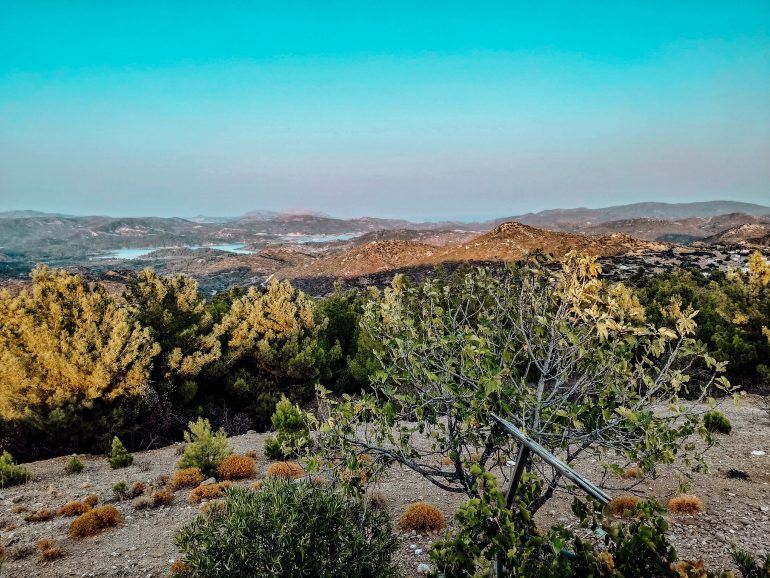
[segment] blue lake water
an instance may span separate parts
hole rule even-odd
[[[143,257],[154,251],[165,248],[175,248],[173,247],[148,247],[146,248],[121,248],[105,252],[99,259],[109,259],[130,260]],[[286,242],[301,243],[316,243],[340,240],[348,240],[357,236],[357,234],[340,234],[336,235],[286,235],[282,237]],[[193,245],[187,245],[186,248],[194,249],[207,248],[239,254],[250,254],[255,252],[244,248],[245,244],[241,244]]]

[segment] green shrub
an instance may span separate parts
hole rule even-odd
[[[283,460],[296,455],[298,451],[309,445],[310,441],[308,428],[305,417],[299,406],[292,403],[283,395],[281,399],[276,405],[275,411],[271,419],[274,428],[277,433],[276,437],[269,437],[265,443],[265,453],[270,459]]]
[[[0,488],[16,485],[28,481],[31,476],[28,470],[22,466],[16,464],[12,456],[9,452],[5,451],[0,455]]]
[[[268,479],[259,491],[233,488],[226,491],[224,507],[210,509],[182,529],[177,537],[177,544],[193,576],[210,578],[244,576],[281,576],[331,578],[339,576],[354,577],[386,577],[398,575],[392,557],[397,545],[397,539],[392,530],[392,522],[386,512],[366,506],[363,500],[347,496],[332,487],[321,487],[307,481],[296,482],[282,479]]]
[[[765,578],[770,575],[770,554],[765,554],[759,557],[755,556],[749,552],[740,549],[736,546],[732,545],[730,551],[730,555],[733,561],[740,571],[743,578]]]
[[[115,496],[119,501],[125,499],[128,492],[128,484],[124,479],[113,484],[112,489]]]
[[[713,410],[704,414],[703,419],[704,426],[708,431],[713,433],[728,434],[731,432],[732,427],[728,418],[721,412],[717,410]]]
[[[176,467],[182,469],[197,467],[206,478],[216,476],[219,465],[224,458],[232,453],[228,443],[227,434],[222,430],[213,433],[210,423],[207,419],[200,418],[195,422],[188,423],[189,431],[184,434],[186,445],[185,449]]]
[[[133,455],[129,452],[126,449],[118,437],[117,436],[113,438],[110,457],[108,461],[113,469],[117,469],[130,466],[133,462]]]
[[[65,470],[67,474],[76,474],[81,472],[84,468],[84,464],[80,459],[74,456],[66,463]]]

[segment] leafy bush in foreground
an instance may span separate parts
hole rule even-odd
[[[184,437],[186,444],[185,450],[177,464],[177,469],[185,469],[197,466],[205,477],[211,477],[216,475],[219,466],[223,459],[232,453],[228,443],[227,436],[223,430],[212,432],[210,423],[207,419],[199,418],[196,422],[190,422],[188,426],[190,432],[185,432]]]
[[[5,451],[0,456],[0,488],[2,488],[23,483],[29,480],[31,476],[28,470],[22,466],[16,464],[12,456],[9,452]]]
[[[272,479],[265,482],[259,492],[234,487],[226,492],[224,507],[212,508],[182,529],[177,537],[177,543],[191,576],[214,578],[249,576],[272,576],[334,578],[340,576],[373,578],[394,576],[398,573],[391,557],[398,545],[389,517],[384,511],[370,508],[362,501],[345,495],[330,487],[320,487],[308,482]]]

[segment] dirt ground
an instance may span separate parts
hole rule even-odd
[[[175,445],[164,448],[136,454],[134,464],[126,469],[112,470],[103,456],[85,456],[83,473],[68,475],[63,472],[69,456],[27,464],[34,476],[30,483],[0,491],[0,541],[11,558],[27,552],[28,556],[7,561],[2,572],[3,577],[57,577],[74,576],[159,577],[166,576],[173,561],[179,557],[173,540],[177,530],[197,514],[199,506],[188,503],[189,490],[178,490],[172,505],[158,509],[135,510],[129,501],[112,501],[124,518],[119,526],[94,537],[77,540],[67,537],[71,518],[56,517],[48,521],[34,523],[23,521],[28,512],[43,508],[57,509],[66,502],[97,493],[103,503],[113,500],[112,484],[121,480],[150,484],[160,476],[170,474],[177,459]],[[729,567],[728,547],[732,542],[759,553],[770,552],[770,418],[761,410],[757,397],[747,396],[740,409],[726,401],[721,408],[733,423],[732,434],[721,437],[721,444],[709,451],[710,472],[693,476],[691,491],[705,501],[705,512],[694,517],[670,516],[672,541],[683,559],[704,558],[711,568]],[[439,490],[408,470],[394,468],[379,485],[391,514],[396,518],[410,502],[428,500],[441,508],[451,525],[452,516],[464,497]],[[398,560],[405,575],[417,576],[419,564],[429,562],[428,550],[435,537],[401,533]],[[639,489],[647,496],[654,496],[665,503],[677,491],[678,481],[673,471],[664,469],[656,479],[647,480]],[[539,524],[574,523],[569,511],[570,496],[555,496],[538,514]],[[256,452],[259,471],[263,474],[269,463],[263,452],[265,434],[247,434],[231,438],[233,448],[237,453]],[[41,538],[50,538],[62,545],[67,555],[47,563],[33,547]],[[589,477],[598,475],[598,464],[584,463],[577,467]],[[745,480],[727,478],[729,468],[745,471],[749,477]],[[765,455],[752,455],[753,451],[764,451]]]

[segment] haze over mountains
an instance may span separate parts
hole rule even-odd
[[[415,267],[433,267],[442,263],[493,262],[520,259],[533,249],[560,255],[573,248],[603,257],[667,251],[671,244],[701,246],[748,244],[767,246],[770,235],[770,206],[730,201],[715,201],[698,203],[642,203],[595,209],[584,208],[551,210],[477,222],[420,222],[372,217],[341,219],[321,213],[253,211],[237,217],[199,218],[76,216],[17,210],[0,213],[0,277],[23,279],[39,261],[57,267],[79,268],[97,275],[151,266],[166,274],[187,273],[209,284],[205,286],[220,289],[236,284],[258,283],[273,275],[295,279],[345,277],[350,278]],[[120,253],[128,249],[145,249],[128,259]]]

